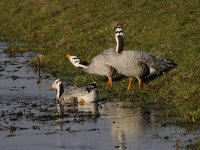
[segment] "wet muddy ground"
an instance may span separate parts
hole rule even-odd
[[[79,149],[132,149],[137,150],[184,149],[186,145],[195,142],[200,136],[200,131],[198,127],[193,128],[189,127],[182,127],[166,125],[162,125],[156,122],[153,115],[144,115],[140,113],[140,109],[126,108],[129,104],[121,102],[116,102],[102,101],[97,104],[81,105],[71,108],[66,108],[63,115],[59,117],[59,108],[55,102],[55,92],[49,91],[50,84],[54,78],[50,76],[42,74],[41,77],[41,83],[37,85],[37,75],[35,71],[27,65],[27,61],[37,55],[34,53],[15,54],[15,56],[10,56],[2,50],[7,46],[5,42],[0,42],[0,125],[0,145],[2,150],[33,150],[38,149],[36,150]]]

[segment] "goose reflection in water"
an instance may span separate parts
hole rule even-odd
[[[134,142],[138,143],[135,140],[140,137],[144,134],[144,126],[143,117],[141,116],[133,116],[131,117],[122,117],[114,119],[115,121],[115,123],[112,123],[111,129],[111,133],[113,138],[119,145],[119,149],[126,149],[126,145],[128,144],[129,139],[135,137],[133,142]]]
[[[64,123],[64,119],[70,120],[71,121],[75,119],[76,118],[77,120],[81,118],[84,118],[86,120],[91,119],[89,118],[95,119],[99,116],[98,105],[98,103],[90,103],[82,105],[83,104],[79,104],[75,106],[60,105],[62,104],[57,103],[56,106],[56,115],[59,117],[56,120],[57,129],[63,130],[62,129],[62,127]]]
[[[98,110],[98,103],[90,103],[82,105],[83,104],[79,104],[76,106],[72,106],[62,105],[57,103],[56,105],[57,109],[57,112],[59,116],[61,116],[65,114],[65,112],[69,112],[67,113],[74,112],[78,112],[76,113],[80,112],[92,114],[94,114],[94,115],[99,113]]]
[[[111,125],[111,134],[113,142],[118,144],[116,147],[116,148],[121,149],[126,149],[130,146],[127,145],[134,145],[141,144],[139,141],[141,137],[143,137],[145,133],[145,122],[146,122],[143,117],[138,110],[131,108],[126,108],[115,106],[111,106],[109,104],[107,108],[103,108],[102,112],[109,116],[110,117],[106,117],[107,122]]]

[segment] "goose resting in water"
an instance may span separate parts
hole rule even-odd
[[[73,56],[69,54],[67,54],[67,57],[70,61],[75,67],[81,68],[86,72],[92,74],[94,74],[106,76],[108,77],[108,81],[107,86],[108,84],[111,88],[112,86],[112,79],[116,74],[117,73],[116,69],[109,65],[104,63],[104,62],[106,58],[104,56],[100,55],[95,56],[92,60],[90,64],[86,62],[81,62],[79,58],[77,56]]]
[[[117,72],[129,77],[130,77],[129,86],[128,84],[128,89],[129,91],[132,85],[132,77],[136,77],[138,80],[138,88],[139,90],[142,82],[142,79],[149,76],[159,74],[163,71],[165,71],[178,65],[172,60],[158,56],[155,56],[146,52],[138,50],[123,50],[124,44],[123,35],[123,31],[120,25],[116,28],[115,35],[117,45],[115,49],[111,48],[103,51],[102,56],[102,57],[106,58],[107,63],[106,61],[105,63],[113,67],[117,70]]]
[[[75,104],[82,103],[80,104],[95,102],[97,101],[98,94],[97,87],[95,83],[89,84],[83,86],[77,87],[72,87],[64,91],[64,87],[60,79],[55,79],[57,80],[53,81],[51,86],[52,88],[52,90],[57,90],[57,96],[56,94],[57,102],[60,104]]]

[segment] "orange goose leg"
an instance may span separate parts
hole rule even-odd
[[[112,78],[107,78],[109,79],[107,85],[110,85],[108,86],[112,87]]]
[[[129,84],[127,88],[128,92],[129,91],[133,83],[133,81],[131,77],[129,83]]]
[[[140,90],[142,82],[142,80],[140,79],[138,79],[138,90]]]

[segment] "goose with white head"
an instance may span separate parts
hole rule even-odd
[[[132,78],[135,77],[138,79],[138,89],[140,89],[142,82],[143,79],[149,76],[159,74],[163,71],[169,70],[169,69],[174,67],[178,65],[172,60],[163,57],[157,56],[155,56],[146,52],[138,50],[124,50],[124,40],[123,31],[121,26],[117,26],[116,31],[115,29],[116,47],[114,50],[113,48],[109,49],[103,51],[102,56],[106,57],[107,62],[104,62],[107,64],[113,67],[117,70],[117,72],[129,77],[130,77],[130,79],[127,90],[128,89],[129,91],[132,85]]]
[[[75,86],[70,88],[65,91],[64,92],[64,87],[60,79],[55,79],[57,80],[53,81],[51,86],[52,88],[52,90],[57,90],[57,93],[56,98],[58,103],[61,104],[76,104],[80,103],[81,104],[88,103],[97,102],[98,94],[98,92],[97,87],[95,83],[88,84],[83,86],[75,87]]]
[[[108,84],[111,88],[112,86],[112,80],[114,76],[115,76],[117,72],[116,69],[109,65],[104,63],[106,61],[106,57],[102,56],[103,55],[98,55],[93,58],[91,62],[91,63],[84,62],[80,60],[77,56],[72,56],[74,55],[67,54],[67,57],[73,65],[74,66],[78,68],[82,68],[83,70],[84,71],[90,74],[95,74],[105,76],[107,76],[108,80],[107,86]]]
[[[104,63],[108,61],[108,57],[105,57],[105,55],[100,54],[96,56],[92,59],[91,63],[84,62],[80,61],[80,60],[77,56],[73,56],[69,54],[67,54],[67,57],[74,66],[78,68],[82,68],[85,72],[92,74],[102,75],[103,76],[107,76],[108,80],[107,86],[108,84],[111,88],[112,87],[113,79],[114,75],[115,77],[117,73],[117,70],[111,65]],[[121,27],[122,26],[117,26],[115,40],[116,38],[116,44],[117,42],[116,49],[116,53],[121,53],[119,52],[123,51],[124,44],[123,31]]]

